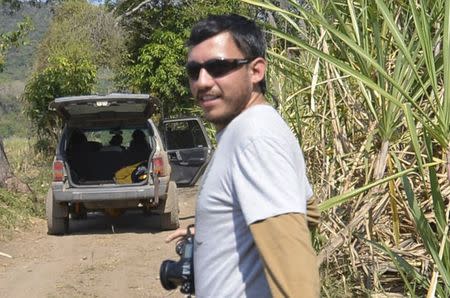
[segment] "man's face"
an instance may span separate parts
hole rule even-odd
[[[198,103],[202,108],[205,114],[206,119],[219,127],[224,127],[235,117],[245,109],[252,95],[253,85],[251,78],[252,73],[248,64],[243,64],[222,76],[215,76],[209,73],[205,68],[201,68],[197,79],[193,78],[189,79],[192,95],[197,99]],[[243,53],[238,49],[230,33],[224,32],[210,38],[197,45],[190,49],[188,56],[188,62],[194,62],[203,63],[212,59],[224,58],[227,59],[244,59]]]

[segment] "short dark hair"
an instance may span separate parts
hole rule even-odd
[[[260,57],[265,58],[266,54],[266,43],[264,35],[261,29],[254,21],[242,16],[235,14],[227,14],[225,15],[210,15],[205,19],[201,20],[193,26],[189,39],[187,41],[186,45],[191,48],[212,37],[223,32],[230,32],[236,45],[242,52],[246,58],[255,58]],[[265,78],[260,83],[261,90],[264,94],[266,88]]]

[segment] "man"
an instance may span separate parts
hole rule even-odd
[[[297,140],[281,117],[265,100],[265,43],[263,34],[253,21],[237,15],[218,15],[202,20],[193,27],[188,43],[189,49],[187,67],[191,92],[202,108],[206,119],[214,124],[217,130],[218,146],[201,183],[196,210],[194,256],[196,297],[318,297],[320,292],[318,271],[305,216],[307,201],[313,193],[306,177],[303,156]],[[166,239],[170,241],[186,234],[186,230],[178,230]]]

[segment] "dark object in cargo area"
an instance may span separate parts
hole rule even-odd
[[[115,134],[113,138],[118,136],[131,144],[123,150],[111,150],[111,146],[115,146],[119,148],[117,143],[112,145],[111,141],[106,142],[109,136],[109,129],[90,129],[88,128],[83,131],[76,129],[71,133],[67,153],[72,182],[76,184],[92,184],[93,182],[114,183],[114,174],[122,168],[144,160],[149,160],[151,153],[151,148],[147,140],[149,137],[143,131],[144,127],[139,129],[133,128],[123,128],[120,130],[121,134]],[[138,140],[133,136],[139,135]],[[143,181],[136,181],[136,183]]]

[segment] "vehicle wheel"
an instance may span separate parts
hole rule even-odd
[[[162,230],[171,230],[179,228],[179,205],[177,193],[177,188],[175,182],[171,181],[169,184],[166,201],[165,203],[171,206],[170,212],[161,214],[160,225]]]
[[[69,223],[68,210],[67,205],[63,205],[55,202],[54,200],[53,191],[50,189],[48,192],[46,199],[46,214],[47,218],[48,234],[53,235],[60,235],[68,232]]]

